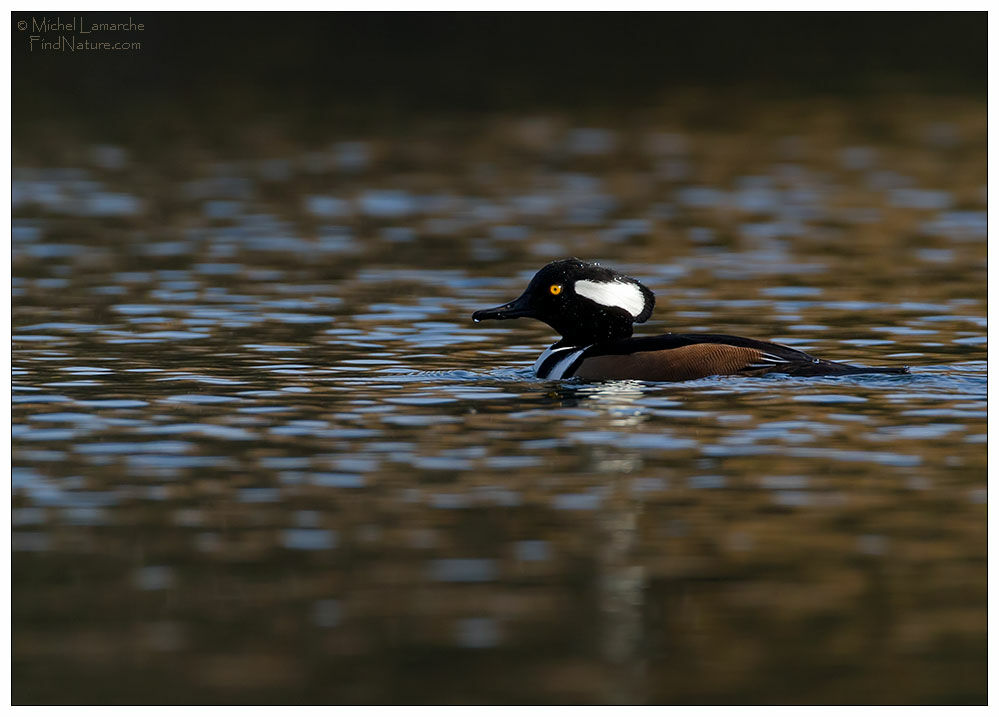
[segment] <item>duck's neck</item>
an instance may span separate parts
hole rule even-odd
[[[626,339],[632,337],[633,329],[631,324],[623,324],[618,323],[595,327],[589,326],[584,330],[578,330],[563,331],[561,339],[554,345],[559,347],[566,346],[575,346],[582,347],[597,344],[603,344]]]

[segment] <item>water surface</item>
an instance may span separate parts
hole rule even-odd
[[[977,103],[906,97],[862,110],[848,103],[760,103],[728,128],[704,128],[670,109],[626,119],[513,116],[414,126],[401,135],[331,136],[328,143],[304,146],[279,131],[226,156],[187,137],[167,154],[91,141],[53,148],[15,147],[13,194],[13,670],[14,702],[639,703],[983,703],[986,659],[986,228],[984,111]],[[680,384],[543,382],[529,368],[552,338],[548,327],[528,321],[472,325],[471,311],[513,299],[540,265],[568,254],[603,262],[642,278],[657,294],[657,311],[640,332],[714,331],[774,340],[835,360],[912,366],[910,376],[710,378]]]

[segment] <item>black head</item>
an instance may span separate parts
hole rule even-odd
[[[652,313],[655,301],[653,293],[637,280],[596,264],[572,258],[552,262],[539,270],[520,297],[499,307],[477,311],[472,316],[474,321],[528,317],[539,319],[553,328],[570,344],[579,345],[629,338],[632,334],[633,324],[645,322]]]

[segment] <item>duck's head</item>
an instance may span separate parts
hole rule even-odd
[[[477,322],[489,319],[535,318],[548,324],[570,344],[577,345],[623,339],[632,336],[633,324],[645,322],[651,314],[655,303],[654,294],[637,280],[608,268],[574,258],[553,261],[538,271],[520,297],[504,305],[474,312],[472,319]]]

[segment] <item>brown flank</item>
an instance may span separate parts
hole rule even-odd
[[[631,354],[598,356],[585,359],[573,375],[584,380],[601,380],[628,379],[658,381],[686,381],[713,375],[723,375],[741,372],[750,364],[759,360],[763,354],[757,349],[717,344],[704,343],[663,350],[639,352]]]

